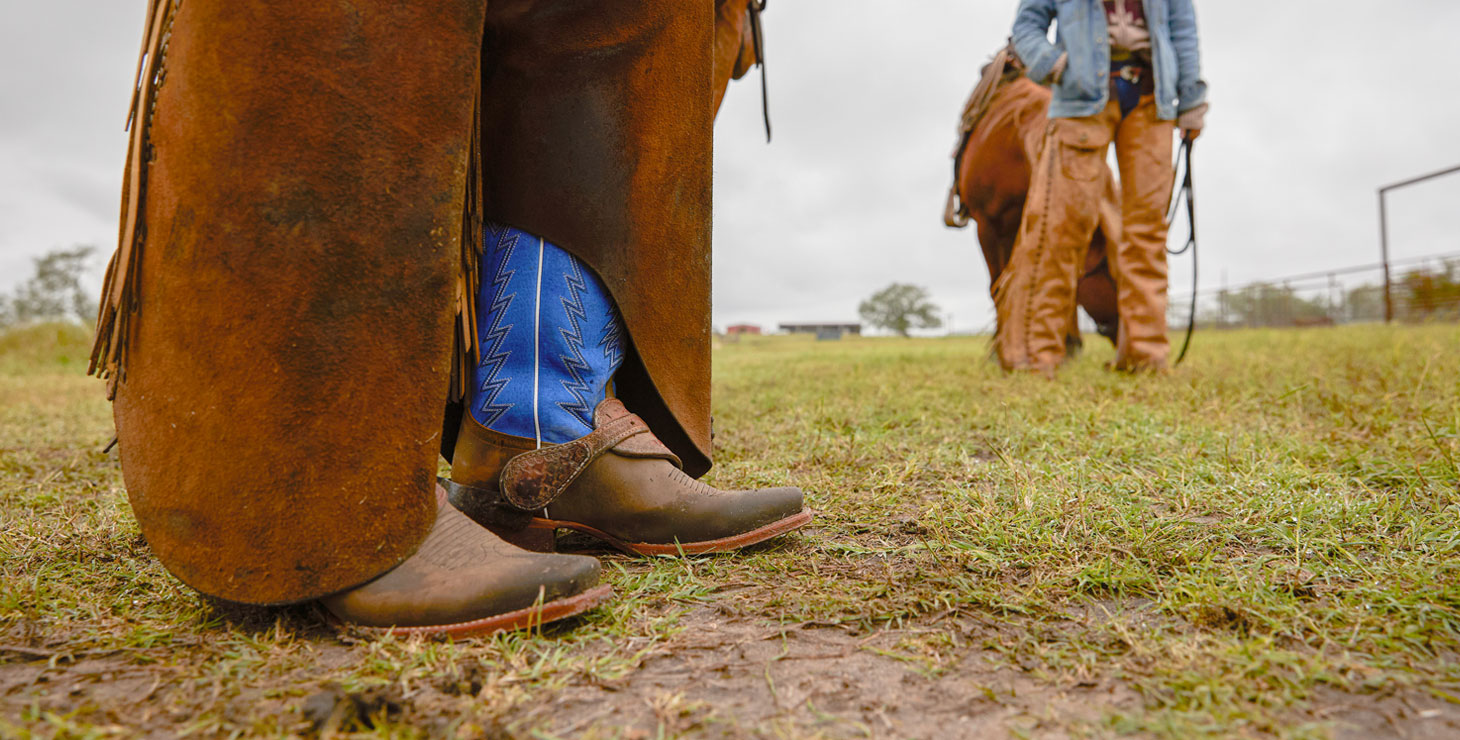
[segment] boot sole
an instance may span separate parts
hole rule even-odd
[[[407,637],[416,635],[460,637],[485,636],[502,632],[533,628],[580,614],[602,603],[612,595],[612,585],[604,584],[579,594],[536,606],[462,623],[406,627],[370,627],[346,623],[319,603],[317,607],[328,623],[338,629],[350,628],[371,634]]]
[[[568,529],[597,538],[628,554],[644,556],[691,555],[728,552],[764,541],[800,528],[812,520],[812,511],[804,509],[796,514],[750,531],[724,538],[687,543],[657,544],[628,542],[591,526],[577,522],[533,517],[525,531],[516,532],[509,541],[526,549],[547,552],[555,551],[555,530]]]

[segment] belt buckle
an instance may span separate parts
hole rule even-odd
[[[1120,68],[1118,76],[1122,79],[1133,84],[1139,84],[1141,79],[1141,72],[1140,68],[1134,65],[1127,65]]]

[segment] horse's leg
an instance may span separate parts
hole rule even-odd
[[[989,275],[990,294],[993,295],[993,287],[1009,261],[1013,246],[1013,240],[1008,234],[1002,233],[994,226],[992,220],[985,216],[976,215],[977,235]]]
[[[1083,339],[1078,324],[1078,305],[1072,309],[1066,334],[1065,356],[1067,360],[1076,358],[1083,352]]]
[[[1115,343],[1118,315],[1115,282],[1111,275],[1110,264],[1107,257],[1108,240],[1105,233],[1106,226],[1102,223],[1092,240],[1084,265],[1084,273],[1077,286],[1078,306],[1083,308],[1096,324],[1097,333]]]

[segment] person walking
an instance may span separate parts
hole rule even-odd
[[[999,321],[996,346],[1001,365],[1008,370],[1037,372],[1052,377],[1065,355],[1064,343],[1085,250],[1097,225],[1101,167],[1113,142],[1119,169],[1123,233],[1111,244],[1110,263],[1117,287],[1118,324],[1115,370],[1164,372],[1169,351],[1166,327],[1167,279],[1165,213],[1172,184],[1172,132],[1178,127],[1186,138],[1196,139],[1205,124],[1207,84],[1201,78],[1197,26],[1192,0],[1021,0],[1012,31],[1014,47],[1030,78],[1052,85],[1052,98],[1042,150],[1031,183],[1011,263],[994,288]],[[1055,41],[1047,39],[1051,24],[1057,24]]]

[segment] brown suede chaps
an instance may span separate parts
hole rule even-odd
[[[1162,370],[1169,354],[1166,326],[1167,279],[1165,210],[1172,185],[1171,155],[1173,122],[1157,119],[1154,97],[1147,96],[1122,119],[1118,102],[1113,101],[1095,117],[1050,119],[1031,182],[1011,260],[994,287],[999,329],[994,343],[1004,369],[1032,371],[1052,375],[1065,358],[1065,337],[1076,303],[1076,290],[1092,235],[1101,219],[1100,208],[1108,181],[1101,177],[1109,145],[1114,143],[1120,175],[1121,232],[1107,247],[1119,316],[1115,368],[1126,370]]]
[[[188,585],[215,597],[260,605],[303,601],[358,585],[394,567],[417,549],[436,517],[434,485],[444,406],[470,343],[472,269],[483,217],[531,231],[574,253],[597,271],[621,310],[634,347],[615,388],[695,475],[709,467],[709,318],[713,0],[419,0],[415,2],[287,3],[152,0],[135,102],[119,244],[106,281],[94,364],[111,382],[124,479],[140,527],[162,563]]]

